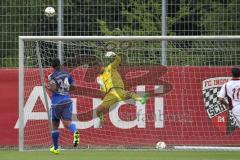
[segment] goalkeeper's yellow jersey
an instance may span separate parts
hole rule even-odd
[[[116,56],[113,62],[104,68],[104,72],[97,77],[102,81],[102,85],[100,85],[100,88],[101,92],[106,93],[107,93],[113,88],[120,88],[124,89],[124,84],[122,79],[120,75],[117,70],[119,65],[121,62],[121,57],[117,55]]]

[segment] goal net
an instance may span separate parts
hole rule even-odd
[[[76,125],[80,133],[80,148],[155,148],[156,142],[163,141],[167,144],[167,148],[183,149],[197,148],[234,149],[240,145],[240,131],[232,112],[217,101],[217,94],[221,86],[231,78],[230,67],[239,64],[240,47],[240,37],[223,36],[217,37],[206,36],[192,37],[181,36],[177,37],[136,37],[107,37],[63,37],[20,37],[19,44],[19,113],[20,119],[18,123],[19,131],[19,150],[38,149],[44,149],[50,147],[52,143],[50,134],[47,104],[51,105],[50,99],[51,93],[44,89],[42,85],[47,83],[47,76],[52,73],[51,62],[53,58],[60,57],[65,70],[69,72],[75,80],[78,89],[71,93],[73,104],[73,121]],[[107,66],[115,59],[105,57],[105,52],[112,51],[121,56],[122,61],[118,69],[125,85],[125,89],[136,93],[141,96],[147,93],[149,97],[145,105],[130,99],[119,102],[111,107],[106,115],[106,123],[99,129],[98,124],[99,120],[96,116],[96,108],[104,96],[100,91],[96,81],[97,73],[97,64],[100,62]],[[72,134],[60,124],[60,145],[63,149],[72,148]]]

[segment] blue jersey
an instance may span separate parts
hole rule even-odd
[[[73,85],[74,81],[71,75],[66,72],[59,70],[57,70],[48,76],[49,85],[50,84],[55,84],[57,88],[56,91],[53,92],[51,100],[53,106],[60,104],[68,103],[72,102],[71,99],[69,92],[70,85]]]

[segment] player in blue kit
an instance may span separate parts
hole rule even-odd
[[[79,133],[74,123],[72,123],[72,101],[69,92],[73,90],[74,90],[75,86],[74,85],[74,81],[72,77],[68,72],[64,71],[61,67],[60,61],[58,58],[54,58],[52,62],[52,68],[54,69],[53,73],[48,76],[48,89],[52,92],[51,103],[51,110],[52,128],[52,132],[51,134],[53,143],[53,147],[50,148],[50,152],[54,154],[59,154],[60,152],[58,148],[59,130],[58,131],[60,120],[63,122],[65,128],[69,129],[73,134],[73,144],[75,148],[78,145],[79,141]]]

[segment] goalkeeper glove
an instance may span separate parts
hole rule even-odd
[[[105,56],[106,57],[111,57],[116,55],[114,52],[110,51],[106,53]]]
[[[104,84],[103,80],[99,77],[97,77],[97,83],[101,86],[105,85]]]

